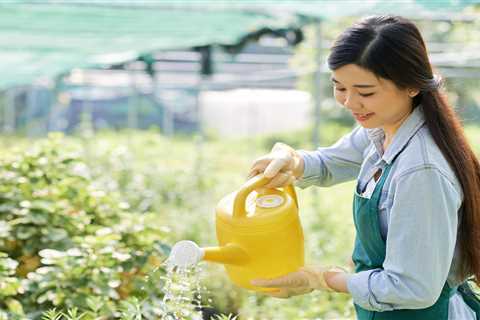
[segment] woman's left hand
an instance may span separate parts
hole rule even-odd
[[[263,293],[278,298],[287,298],[298,295],[309,293],[315,290],[333,291],[332,288],[327,285],[327,279],[332,279],[336,285],[338,281],[338,274],[342,273],[346,274],[345,270],[335,267],[329,267],[311,266],[307,267],[301,267],[299,270],[277,278],[271,279],[256,279],[252,281],[253,285],[266,288],[274,288],[279,290]]]

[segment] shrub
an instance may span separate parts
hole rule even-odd
[[[157,217],[147,212],[142,214],[126,211],[129,207],[119,193],[103,191],[93,177],[90,169],[82,159],[80,146],[55,134],[47,140],[39,143],[27,151],[16,151],[0,159],[0,281],[0,309],[11,317],[37,317],[44,311],[54,307],[63,308],[76,307],[87,310],[95,309],[99,314],[115,316],[121,306],[120,302],[130,296],[149,297],[147,304],[159,302],[162,295],[161,288],[146,282],[145,275],[159,266],[170,248],[163,242],[167,235],[163,227],[153,222]],[[158,273],[152,275],[152,282],[158,281],[163,271],[161,267]]]

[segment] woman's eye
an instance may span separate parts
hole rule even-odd
[[[368,97],[373,95],[375,93],[367,93],[365,94],[360,94],[360,96],[364,97]]]
[[[336,92],[337,91],[341,91],[342,92],[346,90],[345,88],[341,88],[335,87]]]

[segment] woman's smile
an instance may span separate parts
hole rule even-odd
[[[362,122],[363,122],[371,118],[375,113],[371,112],[371,113],[362,114],[358,113],[353,113],[353,115],[357,121]]]

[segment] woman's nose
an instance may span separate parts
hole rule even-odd
[[[360,109],[357,102],[353,97],[353,95],[349,94],[351,95],[346,95],[343,105],[348,109],[351,110],[356,110]]]

